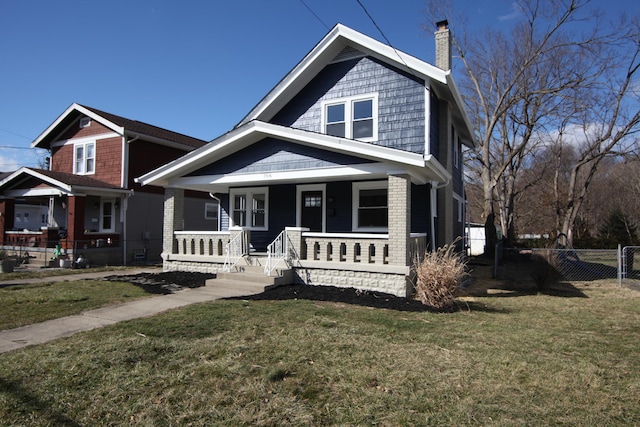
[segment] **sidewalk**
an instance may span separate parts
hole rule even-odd
[[[218,288],[211,286],[204,286],[199,288],[187,289],[171,294],[145,298],[121,304],[94,309],[78,315],[69,316],[8,330],[0,331],[0,353],[6,352],[30,346],[44,343],[60,338],[72,336],[76,333],[86,331],[132,319],[151,316],[164,311],[196,303],[206,302],[228,297],[244,295],[242,291]],[[116,274],[121,275],[129,275],[147,272],[159,272],[157,268],[138,268],[129,270],[108,271],[96,273],[84,273],[62,276],[47,277],[46,281],[55,281],[93,279]],[[25,279],[0,282],[0,286],[10,284],[43,282],[43,278]]]

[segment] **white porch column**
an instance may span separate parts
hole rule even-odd
[[[292,261],[297,261],[301,259],[307,259],[306,249],[303,247],[304,243],[302,233],[309,231],[309,228],[299,227],[286,227],[287,245],[288,254],[287,255],[288,259]]]
[[[411,183],[409,175],[403,174],[401,175],[390,175],[388,178],[388,220],[389,242],[389,264],[394,265],[411,265],[409,245],[411,221]]]
[[[175,231],[180,231],[183,229],[184,219],[184,190],[172,188],[165,188],[164,201],[163,234],[163,259],[166,259],[169,254],[176,253],[174,234]]]

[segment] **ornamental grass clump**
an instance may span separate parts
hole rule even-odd
[[[433,252],[427,252],[422,262],[416,262],[415,268],[416,272],[415,281],[415,291],[414,298],[424,304],[443,310],[451,309],[455,307],[455,291],[461,285],[463,280],[468,274],[466,270],[466,263],[461,253],[455,251],[455,244],[450,244],[440,248]]]

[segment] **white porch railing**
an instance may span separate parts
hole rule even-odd
[[[211,256],[223,256],[225,246],[229,240],[230,233],[227,231],[176,231],[174,234],[174,244],[173,253],[180,255]]]
[[[303,254],[302,259],[337,263],[341,262],[384,265],[389,263],[389,238],[387,234],[335,233],[311,233],[302,233],[306,254]]]
[[[226,256],[223,268],[223,271],[228,272],[236,265],[239,260],[249,253],[249,245],[246,236],[246,232],[242,230],[226,244]]]
[[[287,237],[286,230],[283,230],[276,238],[272,243],[267,246],[267,261],[264,270],[265,274],[270,276],[277,266],[279,264],[287,258]]]

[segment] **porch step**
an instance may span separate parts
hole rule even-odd
[[[223,289],[229,289],[249,292],[254,294],[263,292],[271,288],[279,286],[293,283],[293,270],[281,270],[279,276],[266,276],[262,267],[253,266],[249,266],[241,271],[223,272],[216,273],[216,278],[207,280],[205,285]]]
[[[240,280],[220,279],[217,278],[213,279],[208,279],[205,284],[205,286],[221,291],[225,291],[238,296],[247,295],[252,295],[261,293],[268,289],[268,285],[249,282],[245,282]]]

